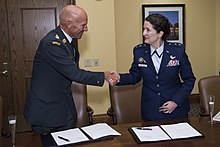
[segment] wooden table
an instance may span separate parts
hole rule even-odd
[[[112,125],[113,128],[122,134],[121,136],[116,137],[112,139],[86,143],[76,144],[77,145],[72,145],[70,146],[85,147],[100,147],[104,146],[111,147],[161,147],[208,147],[210,146],[215,147],[219,147],[220,145],[220,123],[217,123],[212,125],[208,122],[210,118],[204,117],[194,117],[196,118],[191,118],[188,120],[163,121],[157,121],[137,123],[118,125]],[[188,121],[188,122],[205,136],[204,138],[199,138],[180,140],[176,140],[160,142],[150,143],[141,144],[137,144],[131,135],[128,131],[128,127],[137,126],[147,126],[165,124],[169,124],[178,122],[182,122],[184,121]],[[40,147],[41,143],[40,139],[38,135],[29,135],[27,136],[17,136],[16,139],[17,146],[15,147]],[[1,147],[6,147],[10,146],[11,142],[11,138],[4,138],[1,143],[2,143]]]

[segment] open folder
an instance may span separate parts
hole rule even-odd
[[[128,128],[133,137],[137,143],[143,143],[160,141],[164,141],[178,139],[184,139],[198,137],[204,137],[204,135],[198,131],[189,124],[186,122],[182,123],[180,123],[165,125],[156,126],[140,127],[132,127]]]
[[[116,136],[121,135],[120,133],[115,130],[105,123],[98,123],[96,124],[79,128],[71,129],[57,132],[51,133],[51,134],[58,146],[78,143],[87,142],[91,141],[111,138]]]

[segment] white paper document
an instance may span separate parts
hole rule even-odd
[[[220,121],[220,110],[213,118],[214,121]]]
[[[171,138],[158,126],[153,126],[149,127],[133,127],[131,128],[135,133],[141,142],[148,141],[155,141],[170,140]]]
[[[203,135],[189,124],[187,122],[183,122],[183,123],[170,124],[166,125],[155,126],[141,127],[130,127],[129,130],[132,135],[136,141],[138,143],[153,142],[157,141],[161,141],[177,139],[183,139],[197,137],[203,137]]]
[[[90,141],[89,140],[79,128],[74,128],[76,129],[71,129],[63,131],[56,132],[52,133],[51,134],[56,142],[58,146],[63,145],[69,144],[82,142],[86,141]]]
[[[202,134],[195,129],[190,125],[187,123],[176,123],[178,124],[165,125],[161,125],[161,126],[168,135],[173,139],[188,138],[199,136],[203,136]]]
[[[116,136],[121,135],[120,133],[116,131],[108,125],[105,123],[97,123],[99,124],[89,125],[91,126],[82,127],[81,129],[88,134],[91,138],[95,140],[96,139],[103,137],[110,136]]]
[[[77,143],[84,142],[92,141],[103,137],[104,140],[104,137],[109,138],[107,137],[112,137],[120,135],[122,135],[116,131],[107,124],[105,123],[99,123],[97,124],[96,124],[84,127],[79,128],[71,129],[68,130],[51,133],[51,134],[58,146],[64,145]],[[92,137],[90,138],[86,137],[88,136]]]

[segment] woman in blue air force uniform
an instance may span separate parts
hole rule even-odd
[[[188,113],[190,108],[188,98],[194,86],[195,80],[196,79],[193,73],[190,62],[186,53],[183,45],[179,43],[172,43],[166,42],[166,38],[170,35],[170,24],[167,18],[159,14],[152,14],[145,18],[144,24],[144,28],[143,33],[144,43],[136,46],[133,51],[134,58],[129,73],[120,74],[120,82],[116,85],[137,84],[142,78],[143,82],[142,92],[141,107],[141,111],[143,120],[160,120],[180,118],[188,118]]]

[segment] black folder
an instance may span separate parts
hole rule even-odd
[[[145,143],[149,143],[161,141],[168,141],[180,139],[199,138],[205,137],[204,136],[204,135],[196,129],[186,122],[182,123],[180,123],[164,125],[156,126],[138,127],[129,127],[128,129],[134,139],[138,144]]]
[[[120,133],[119,133],[108,125],[109,124],[103,123],[98,123],[96,124],[79,128],[72,129],[61,131],[56,132],[52,133],[51,134],[58,146],[66,145],[71,144],[76,144],[92,142],[101,140],[106,139],[111,139],[116,136],[121,135]]]

